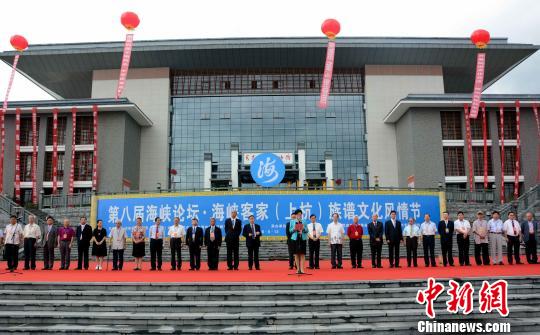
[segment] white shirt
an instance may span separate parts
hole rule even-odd
[[[23,229],[19,223],[17,223],[14,225],[10,223],[6,226],[5,231],[5,244],[12,244],[17,245],[21,243],[21,239],[23,234]]]
[[[173,225],[169,227],[168,232],[169,237],[174,238],[183,238],[186,233],[184,228],[182,225],[178,225],[178,226]]]
[[[471,229],[471,225],[469,221],[467,220],[456,220],[454,223],[454,229],[456,232],[456,234],[461,234],[463,233],[459,232],[459,229],[464,229],[466,230],[466,234],[469,234]]]
[[[119,228],[115,226],[111,229],[110,233],[110,237],[112,240],[111,248],[114,250],[120,250],[125,249],[126,230],[122,227]]]
[[[342,244],[343,242],[343,238],[345,233],[344,228],[342,224],[338,222],[336,223],[333,222],[328,225],[327,230],[327,234],[329,235],[329,239],[331,244]]]
[[[503,227],[503,232],[504,232],[509,236],[519,236],[521,232],[521,228],[519,222],[516,220],[511,220],[509,219],[504,222]],[[514,230],[515,228],[515,232],[514,234]]]
[[[150,227],[150,238],[153,239],[163,239],[164,235],[164,227],[161,225],[159,225],[159,229],[156,229],[156,225],[154,223],[154,225]]]
[[[80,238],[81,241],[83,238],[83,233],[84,229],[86,226],[86,224],[81,224],[80,227],[81,231]]]
[[[307,225],[308,233],[308,237],[315,239],[318,239],[323,234],[323,230],[322,226],[319,222],[311,223],[311,222]],[[314,227],[315,225],[315,236],[314,236],[313,232]]]
[[[412,224],[414,225],[407,224],[404,229],[403,232],[403,236],[406,237],[418,237],[422,234],[420,234],[420,229],[417,224]]]
[[[428,221],[430,222],[423,222],[420,227],[421,234],[424,235],[432,235],[432,236],[436,235],[437,231],[437,228],[434,222],[432,221]]]
[[[502,233],[503,229],[503,224],[502,220],[498,219],[497,220],[493,219],[488,220],[489,230],[492,233]]]
[[[26,224],[24,227],[23,232],[24,238],[34,238],[39,242],[41,239],[41,230],[38,224],[33,223],[31,224]]]

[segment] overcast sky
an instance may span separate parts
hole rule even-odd
[[[320,25],[325,18],[334,17],[341,22],[341,36],[468,37],[473,30],[480,28],[488,29],[493,37],[508,37],[510,42],[540,44],[540,0],[454,0],[450,1],[420,0],[394,1],[386,0],[368,1],[364,0],[346,1],[295,0],[249,1],[232,0],[224,1],[195,0],[191,1],[135,0],[94,0],[90,1],[62,0],[47,1],[39,0],[2,1],[0,21],[0,50],[12,50],[8,40],[12,34],[23,34],[31,44],[108,41],[124,40],[125,31],[118,21],[121,13],[127,10],[135,11],[141,19],[141,23],[135,34],[135,40],[162,39],[249,37],[321,36]],[[540,93],[540,53],[539,51],[490,88],[486,93]],[[9,100],[49,99],[48,95],[23,77],[17,75]],[[0,66],[0,96],[4,96],[10,69],[3,62]]]

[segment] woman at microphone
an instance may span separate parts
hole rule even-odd
[[[294,246],[294,250],[295,260],[297,268],[297,274],[304,274],[307,237],[308,232],[307,225],[303,224],[302,219],[302,212],[299,208],[293,213],[296,215],[296,219],[292,220],[290,224],[291,238]]]

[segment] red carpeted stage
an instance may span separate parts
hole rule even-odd
[[[149,262],[144,262],[144,271],[133,271],[134,263],[130,262],[125,264],[123,271],[111,271],[111,263],[108,271],[103,270],[99,271],[95,270],[95,263],[91,262],[90,270],[79,271],[71,269],[67,271],[54,270],[50,271],[34,270],[27,271],[21,270],[21,263],[19,263],[19,271],[23,274],[7,273],[0,276],[0,280],[5,281],[61,282],[221,282],[288,282],[321,281],[383,280],[404,279],[422,279],[430,277],[441,278],[468,277],[486,277],[529,276],[540,275],[540,265],[522,264],[524,265],[480,266],[460,267],[459,265],[452,267],[437,266],[436,268],[427,268],[420,264],[418,268],[407,268],[406,265],[399,268],[389,268],[387,260],[383,260],[383,269],[372,269],[369,261],[364,263],[364,269],[352,269],[349,263],[344,263],[344,269],[332,270],[329,261],[322,261],[320,270],[305,270],[311,275],[296,275],[294,271],[288,270],[288,261],[267,261],[261,262],[261,271],[247,270],[247,262],[241,262],[239,271],[228,271],[224,262],[220,264],[220,271],[208,271],[205,263],[203,264],[200,271],[189,271],[189,264],[184,261],[182,271],[171,271],[169,264],[164,263],[163,271],[149,271]],[[0,266],[3,271],[6,263],[1,262]],[[38,269],[42,269],[42,263],[38,262]],[[60,262],[56,262],[55,267],[58,268]],[[402,259],[402,264],[407,262]]]

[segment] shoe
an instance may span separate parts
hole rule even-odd
[[[181,267],[179,267],[178,266],[177,271],[181,271]]]
[[[518,265],[525,264],[523,262],[519,261],[520,262],[516,262],[516,264],[520,264]]]
[[[392,264],[390,264],[390,268],[393,268],[395,266]]]
[[[418,267],[418,265],[416,264],[414,264],[414,267]]]
[[[226,270],[231,271],[233,270],[233,268],[229,268]]]
[[[157,269],[158,271],[162,271],[161,267],[157,267],[159,268]]]
[[[49,268],[48,267],[44,267],[44,268],[41,269],[43,270],[49,270]]]
[[[355,269],[356,267],[356,265],[352,265],[352,268]]]
[[[190,268],[189,271],[194,271],[195,269],[194,268]]]
[[[316,266],[315,269],[320,269],[320,267],[318,266]]]
[[[376,265],[372,265],[372,268],[376,268],[377,266]]]
[[[314,267],[309,266],[308,269],[314,269]]]
[[[176,267],[173,267],[169,270],[173,271],[176,271]]]
[[[250,272],[252,269],[252,267],[249,267]]]
[[[293,266],[289,266],[289,270],[293,270],[295,268]]]
[[[117,268],[113,268],[112,271],[118,271],[118,269]]]
[[[156,269],[155,268],[151,268],[150,271],[156,271]]]
[[[377,268],[382,268],[382,265],[378,265]]]
[[[260,267],[256,267],[256,270],[259,271],[261,270]]]
[[[343,269],[343,268],[340,264],[339,266],[338,264],[337,269]]]
[[[24,267],[23,270],[30,270],[30,268],[28,267]]]
[[[336,266],[332,266],[332,269],[336,269],[337,267]]]
[[[401,266],[397,265],[396,264],[395,268],[401,268]]]
[[[78,267],[76,268],[74,269],[76,270],[81,270],[83,269]]]
[[[240,270],[238,268],[234,268],[235,272],[236,271]]]
[[[364,267],[362,265],[358,265],[357,268],[359,269]]]

